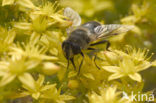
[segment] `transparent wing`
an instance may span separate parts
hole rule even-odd
[[[64,9],[64,16],[68,17],[72,22],[72,26],[79,26],[81,23],[81,18],[78,13],[69,7],[68,7]]]
[[[134,26],[132,25],[127,25],[113,24],[108,24],[110,25],[105,25],[97,26],[94,30],[95,34],[97,34],[97,37],[95,38],[102,38],[109,37],[114,35],[118,35],[118,34],[126,32],[134,28]]]

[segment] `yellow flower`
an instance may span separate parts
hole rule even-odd
[[[36,9],[36,7],[32,2],[31,0],[3,0],[2,2],[2,6],[9,5],[13,5],[15,3],[21,6],[33,9]]]
[[[68,74],[68,78],[72,79],[73,78],[77,78],[73,80],[75,80],[80,81],[82,86],[83,86],[88,89],[95,90],[101,85],[101,82],[106,81],[107,81],[107,79],[109,75],[108,75],[109,73],[103,70],[99,70],[95,65],[93,58],[94,59],[93,57],[92,60],[89,56],[85,55],[84,62],[81,69],[80,74],[77,76],[79,64],[81,62],[82,58],[78,57],[76,57],[74,58],[78,60],[76,61],[75,62],[77,69],[77,70],[76,72],[71,64],[69,68],[71,68],[71,69]],[[96,63],[98,63],[98,59],[97,58]],[[73,83],[74,85],[77,83]]]
[[[71,89],[75,89],[79,87],[79,82],[76,80],[69,80],[68,85],[69,88]]]
[[[133,60],[127,57],[122,57],[124,58],[120,61],[119,62],[119,66],[103,66],[102,68],[107,71],[110,72],[114,73],[113,74],[109,76],[108,80],[112,80],[120,78],[126,76],[128,76],[132,79],[136,81],[141,82],[142,79],[139,73],[137,73],[148,68],[151,66],[151,63],[144,61],[141,63],[136,65]]]
[[[43,17],[38,16],[38,18],[37,16],[34,20],[33,18],[32,24],[32,28],[35,32],[39,33],[43,33],[47,30],[48,26],[51,26],[47,24],[49,24],[47,19],[46,19]]]
[[[120,56],[113,52],[105,51],[103,52],[101,52],[98,57],[100,57],[100,59],[105,59],[105,61],[109,62],[106,64],[107,63],[102,63],[106,65],[108,64],[111,65],[115,65],[119,63],[117,62],[121,59]]]
[[[30,41],[35,43],[39,40],[42,35],[48,35],[49,33],[48,27],[50,27],[52,25],[53,21],[48,21],[50,20],[45,18],[47,17],[39,16],[37,14],[37,16],[33,18],[32,16],[31,19],[33,21],[29,22],[14,22],[14,26],[17,30],[17,31],[21,32],[19,31],[23,31],[23,34],[26,34],[31,36],[30,39]]]
[[[152,66],[156,66],[156,60],[152,62]]]
[[[1,27],[0,28],[0,54],[5,53],[3,52],[8,52],[10,46],[12,46],[12,44],[16,35],[15,31],[16,30],[12,29],[8,31],[5,29]]]
[[[31,61],[26,61],[26,60],[22,58],[20,59],[16,59],[12,58],[6,61],[5,60],[1,61],[0,62],[0,75],[2,78],[0,81],[0,87],[10,83],[11,82],[16,78],[25,85],[26,85],[30,88],[34,89],[34,80],[30,73],[27,72],[38,65],[38,62],[37,61],[29,60]]]
[[[17,44],[19,45],[10,47],[10,52],[8,53],[12,56],[14,57],[12,58],[19,58],[23,57],[32,59],[43,60],[57,60],[57,57],[51,56],[47,56],[49,55],[43,54],[45,53],[47,49],[46,47],[33,44],[31,42],[27,44],[21,44],[23,45]]]
[[[38,80],[34,82],[35,86],[34,84],[34,88],[31,88],[26,85],[23,85],[23,87],[26,91],[23,92],[18,94],[18,95],[13,96],[16,97],[16,98],[20,96],[24,96],[31,95],[34,99],[38,100],[37,99],[45,100],[46,102],[46,100],[50,101],[48,100],[54,101],[58,103],[68,100],[71,100],[75,98],[72,96],[67,95],[63,94],[60,94],[61,90],[60,89],[58,90],[57,91],[56,84],[44,84],[44,81],[45,79],[43,75],[39,75],[39,76]],[[26,95],[23,95],[24,94]]]
[[[153,53],[152,54],[152,55],[148,57],[148,54],[149,50],[147,49],[142,49],[138,48],[140,49],[133,48],[129,46],[127,46],[126,51],[128,53],[122,52],[124,51],[114,50],[114,52],[120,55],[128,57],[134,60],[135,64],[136,63],[143,61],[149,62],[150,58],[152,57]]]
[[[54,74],[60,70],[59,66],[56,65],[56,64],[49,62],[44,62],[43,65],[42,72],[47,75],[51,75]]]
[[[148,5],[150,4],[144,1],[141,6],[137,5],[138,4],[134,4],[131,6],[131,10],[133,14],[134,15],[130,15],[121,19],[121,22],[125,24],[133,24],[133,25],[138,22],[142,20],[143,18],[144,20],[144,17],[148,12],[150,6]]]
[[[117,88],[114,86],[112,87],[104,88],[100,88],[100,94],[98,94],[94,92],[89,93],[88,98],[89,96],[89,103],[130,103],[130,101],[126,99],[122,99],[120,96],[121,92],[117,92]]]
[[[3,0],[2,5],[3,6],[13,4],[15,0]]]
[[[56,1],[54,4],[50,2],[45,2],[43,6],[39,8],[37,8],[39,9],[33,12],[32,11],[32,15],[40,15],[45,16],[50,18],[50,21],[52,18],[52,21],[55,21],[51,24],[60,23],[65,26],[69,26],[70,24],[70,22],[64,19],[67,18],[61,14],[64,14],[62,13],[62,9],[58,11],[57,12],[58,5]]]

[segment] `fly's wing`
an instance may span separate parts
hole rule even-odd
[[[97,35],[96,39],[101,38],[105,38],[110,37],[114,35],[118,35],[118,34],[126,32],[132,29],[133,29],[134,26],[132,25],[126,25],[114,24],[111,24],[107,25],[103,25],[97,26],[94,30],[95,34]]]
[[[69,7],[68,7],[64,9],[64,17],[65,15],[68,19],[69,17],[69,19],[72,23],[72,26],[67,29],[67,33],[71,33],[69,32],[72,31],[73,28],[79,26],[80,26],[81,22],[81,18],[79,14],[75,11]]]
[[[72,22],[72,26],[79,26],[81,23],[81,18],[77,12],[72,9],[68,7],[64,9],[64,16],[68,17]]]

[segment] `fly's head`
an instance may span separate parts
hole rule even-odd
[[[81,51],[80,46],[77,45],[70,41],[66,40],[62,43],[62,47],[63,53],[67,60],[68,60],[74,57],[74,55],[81,53]]]

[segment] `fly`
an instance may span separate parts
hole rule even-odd
[[[68,64],[67,69],[69,65],[69,62],[71,62],[75,70],[76,68],[74,61],[74,56],[78,54],[79,54],[83,57],[79,67],[78,74],[80,73],[80,70],[83,63],[84,58],[84,54],[83,54],[82,50],[95,50],[95,49],[91,47],[100,44],[107,43],[106,48],[107,51],[110,46],[110,42],[107,40],[105,40],[109,37],[123,33],[128,31],[132,29],[133,27],[132,25],[128,25],[112,24],[105,25],[98,23],[100,22],[92,21],[88,22],[83,24],[81,24],[81,18],[77,12],[76,12],[72,9],[68,7],[64,9],[64,16],[66,16],[72,23],[71,27],[68,28],[67,31],[68,36],[66,40],[62,43],[62,48],[64,55],[68,61]]]

